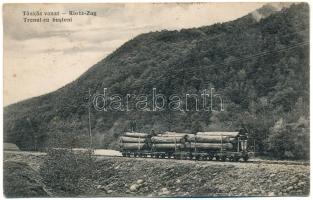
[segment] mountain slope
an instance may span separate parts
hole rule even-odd
[[[293,132],[302,126],[307,130],[309,98],[309,51],[308,42],[309,20],[309,9],[307,4],[297,4],[270,15],[266,10],[267,17],[258,20],[251,14],[231,22],[204,27],[174,31],[154,32],[140,35],[126,43],[110,55],[93,66],[85,73],[75,81],[52,93],[31,99],[4,108],[4,141],[15,143],[21,148],[34,150],[49,146],[88,146],[88,110],[87,105],[90,91],[92,95],[102,93],[104,88],[108,88],[108,94],[119,94],[124,97],[128,94],[145,94],[152,99],[152,88],[156,88],[157,92],[168,96],[172,94],[200,94],[202,90],[213,88],[222,96],[226,106],[224,112],[191,111],[187,112],[146,112],[133,110],[128,112],[106,111],[96,111],[92,106],[91,113],[91,122],[93,137],[93,146],[98,147],[106,147],[114,144],[119,134],[130,129],[129,125],[131,121],[136,121],[136,130],[149,132],[153,129],[158,132],[168,130],[192,132],[203,130],[234,130],[242,127],[247,129],[253,138],[257,139],[257,147],[259,151],[275,154],[275,144],[267,143],[270,137],[273,141],[291,126]],[[298,135],[287,139],[293,145],[300,140]],[[284,147],[281,151],[285,153],[292,152],[295,157],[295,150]],[[276,122],[283,121],[280,128],[274,130]]]

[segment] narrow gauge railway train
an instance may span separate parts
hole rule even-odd
[[[204,160],[237,161],[241,160],[247,161],[249,157],[247,149],[247,137],[246,133],[242,131],[236,132],[200,132],[193,134],[170,132],[166,132],[159,134],[151,134],[135,132],[125,132],[119,139],[119,144],[123,157],[140,157],[163,158],[186,159]]]

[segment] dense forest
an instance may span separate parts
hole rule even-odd
[[[301,3],[276,11],[267,5],[256,11],[264,18],[256,19],[252,13],[233,21],[214,25],[177,31],[161,31],[142,34],[127,42],[111,54],[93,66],[78,79],[54,92],[4,107],[4,141],[15,143],[23,150],[40,150],[48,146],[61,147],[81,147],[88,146],[88,105],[91,109],[91,127],[93,138],[93,148],[116,148],[116,142],[119,135],[130,128],[130,124],[134,124],[137,131],[148,132],[152,130],[159,132],[168,130],[181,132],[214,131],[231,131],[245,128],[249,134],[250,142],[261,155],[285,159],[309,159],[309,5]],[[168,96],[172,94],[200,94],[202,90],[212,88],[224,98],[224,112],[193,110],[179,112],[167,110],[152,112],[134,110],[128,111],[113,111],[99,112],[89,103],[93,95],[102,93],[105,87],[110,94],[146,94],[150,98],[152,94],[152,88],[156,88],[157,92]]]

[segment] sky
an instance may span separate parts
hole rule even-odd
[[[6,4],[3,11],[4,37],[4,106],[26,99],[51,92],[75,80],[94,64],[101,60],[124,43],[142,33],[164,30],[174,30],[211,25],[215,23],[230,21],[245,15],[261,7],[265,3],[170,3],[164,4]],[[72,22],[33,22],[25,23],[24,18],[35,18],[35,16],[23,16],[23,11],[60,12],[60,17],[69,18],[69,14],[61,14],[79,10],[96,12],[96,16],[72,16]]]

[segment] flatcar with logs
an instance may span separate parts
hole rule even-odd
[[[119,139],[119,144],[121,152],[124,157],[140,157],[184,159],[197,160],[238,161],[240,160],[247,161],[249,157],[249,154],[247,150],[247,134],[243,131],[237,131],[235,132],[199,132],[194,134],[171,132],[166,132],[158,134],[151,133],[153,134],[134,132],[125,132]]]

